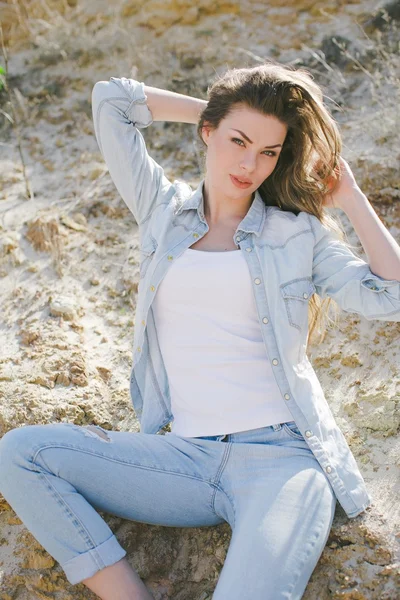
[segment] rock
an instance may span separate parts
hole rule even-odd
[[[68,373],[62,372],[58,374],[55,382],[57,386],[58,385],[69,386],[71,382],[67,374]]]
[[[109,369],[103,366],[97,366],[96,368],[100,376],[103,380],[104,382],[109,383],[107,382],[111,379],[112,373],[113,372]]]
[[[55,565],[55,561],[49,554],[44,552],[37,551],[35,552],[30,552],[25,558],[21,566],[24,568],[38,570],[51,568]]]
[[[65,296],[60,296],[55,298],[50,301],[50,313],[52,316],[65,318],[63,319],[67,320],[74,320],[77,316],[77,308],[76,304],[73,299]]]
[[[38,373],[40,374],[35,374],[27,380],[28,382],[33,384],[40,385],[49,389],[50,389],[54,388],[55,384],[54,377],[52,376],[46,375],[42,373]]]
[[[88,381],[86,375],[87,374],[79,373],[81,374],[76,374],[71,377],[71,383],[82,387],[88,385]]]
[[[88,385],[88,381],[86,372],[85,367],[85,362],[80,358],[74,358],[71,364],[70,369],[70,375],[71,383],[82,387]]]
[[[18,247],[19,243],[19,238],[20,236],[15,233],[6,235],[0,239],[0,258],[5,256],[9,254]]]
[[[87,227],[85,225],[78,223],[72,219],[72,218],[67,215],[63,215],[60,219],[61,223],[70,229],[77,231],[83,232],[87,231]]]

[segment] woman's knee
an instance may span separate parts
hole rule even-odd
[[[15,481],[18,476],[17,470],[22,466],[25,461],[24,456],[25,450],[28,444],[30,444],[32,426],[22,426],[8,431],[0,440],[0,492],[5,495],[9,487],[15,484]]]
[[[0,474],[7,465],[16,461],[18,457],[23,453],[27,446],[31,446],[35,437],[36,431],[44,426],[36,425],[26,425],[24,426],[15,428],[8,431],[0,440]]]
[[[1,481],[10,471],[14,472],[16,468],[22,467],[26,467],[26,462],[32,460],[34,453],[51,440],[50,429],[64,425],[63,424],[50,424],[26,425],[9,430],[0,440],[0,492],[1,490]]]

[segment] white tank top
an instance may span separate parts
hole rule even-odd
[[[263,340],[254,297],[251,276],[241,250],[225,251],[202,251],[189,248],[172,264],[158,288],[153,304],[153,310],[158,339],[169,382],[173,419],[170,431],[181,436],[192,437],[232,433],[294,420],[283,399],[274,377]]]

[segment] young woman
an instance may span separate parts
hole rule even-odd
[[[323,103],[322,92],[308,73],[271,62],[254,68],[232,69],[212,84],[206,101],[147,86],[139,81],[122,77],[98,82],[93,89],[93,118],[98,143],[115,185],[138,223],[141,245],[140,277],[130,386],[134,408],[141,425],[141,433],[107,431],[96,425],[83,427],[68,423],[27,426],[9,431],[0,441],[0,491],[34,536],[61,565],[70,583],[83,582],[102,599],[148,599],[152,596],[127,561],[126,554],[96,508],[135,521],[177,527],[203,527],[229,522],[232,535],[225,562],[212,599],[300,600],[327,541],[338,500],[350,519],[367,509],[372,502],[353,455],[332,414],[306,352],[310,331],[319,324],[331,298],[346,312],[358,313],[367,319],[400,321],[400,249],[360,190],[347,163],[341,157],[340,133]],[[149,155],[140,129],[158,120],[194,123],[206,150],[205,175],[195,191],[182,181],[169,182],[162,168]],[[349,216],[368,257],[368,264],[351,252],[334,220],[325,209],[330,206],[341,208]],[[171,431],[160,431],[172,421]]]

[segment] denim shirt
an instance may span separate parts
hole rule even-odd
[[[365,482],[344,436],[336,423],[316,374],[306,354],[308,331],[308,303],[314,292],[322,298],[332,297],[344,311],[358,314],[369,320],[400,321],[400,281],[386,280],[372,273],[367,263],[352,253],[333,232],[312,215],[305,212],[295,214],[264,203],[257,190],[252,204],[233,235],[233,240],[243,254],[250,272],[262,336],[278,387],[301,433],[322,468],[347,516],[355,517],[372,504]],[[185,250],[210,231],[204,216],[203,178],[195,191],[185,182],[168,180],[162,167],[148,154],[144,139],[139,130],[152,124],[153,120],[144,90],[144,83],[133,79],[111,77],[109,81],[100,81],[95,84],[92,93],[92,107],[95,132],[98,144],[115,186],[134,216],[139,228],[140,244],[140,277],[136,310],[130,390],[134,409],[143,433],[157,433],[173,419],[167,375],[159,347],[153,314],[152,303],[158,288],[170,266]]]

